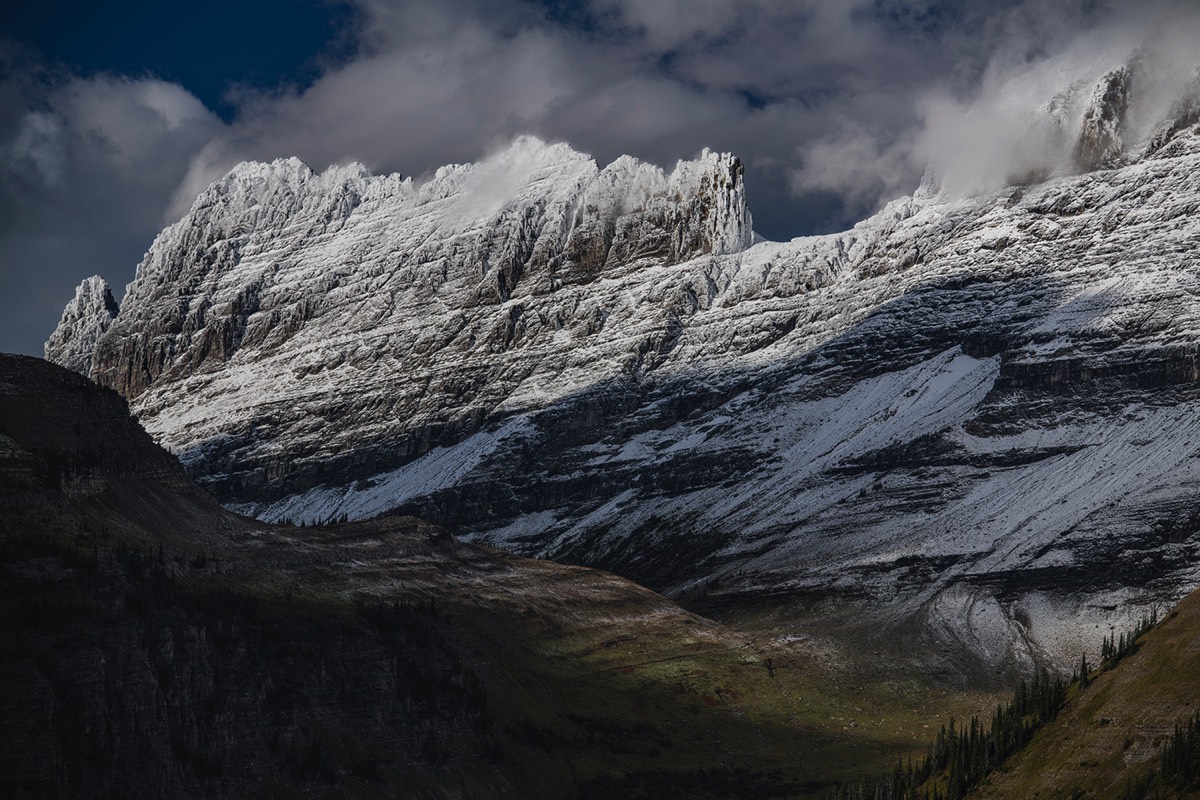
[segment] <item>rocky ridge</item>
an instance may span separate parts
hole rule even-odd
[[[1197,481],[1200,284],[1189,263],[1200,237],[1200,139],[1186,97],[1146,141],[1128,142],[1131,76],[1107,74],[1073,118],[1079,171],[966,198],[926,186],[842,234],[753,245],[738,160],[710,153],[667,174],[627,158],[602,169],[568,148],[527,139],[481,164],[446,168],[424,186],[347,167],[315,175],[296,160],[240,167],[201,196],[187,217],[160,235],[93,357],[91,375],[129,397],[143,424],[225,502],[266,519],[364,518],[395,507],[445,523],[469,538],[528,554],[603,566],[665,591],[738,603],[769,596],[872,609],[871,627],[917,625],[922,637],[962,645],[993,665],[1073,658],[1094,638],[1080,633],[1080,621],[1119,622],[1138,603],[1174,599],[1195,584],[1198,520],[1189,505]]]
[[[46,359],[85,375],[90,373],[93,354],[99,340],[117,316],[118,306],[106,281],[99,276],[93,276],[84,280],[77,289],[74,297],[65,309],[58,325],[44,347],[44,354]]]

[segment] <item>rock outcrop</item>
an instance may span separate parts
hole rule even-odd
[[[1075,152],[1076,163],[1084,170],[1092,170],[1111,162],[1126,151],[1125,129],[1135,75],[1134,66],[1125,65],[1106,73],[1096,87],[1084,114]]]
[[[65,309],[57,327],[44,346],[44,354],[46,359],[85,375],[90,374],[93,354],[100,338],[107,330],[118,313],[118,306],[106,281],[99,276],[92,276],[84,280],[76,290],[75,296]]]

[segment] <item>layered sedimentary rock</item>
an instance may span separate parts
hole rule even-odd
[[[464,536],[524,553],[603,566],[683,597],[706,588],[730,599],[786,594],[868,606],[872,624],[902,626],[916,619],[926,635],[959,641],[995,663],[1042,652],[1071,658],[1091,640],[1078,623],[1120,618],[1134,602],[1171,600],[1195,583],[1200,397],[1200,282],[1193,263],[1200,237],[1200,140],[1187,96],[1145,141],[1132,141],[1127,118],[1138,73],[1109,73],[1068,110],[1078,169],[1040,182],[962,198],[929,185],[842,234],[754,244],[737,159],[710,154],[667,173],[626,158],[604,168],[568,148],[527,139],[480,164],[447,168],[423,185],[343,167],[317,176],[297,161],[243,165],[200,196],[190,213],[158,238],[92,358],[92,376],[129,397],[138,416],[225,504],[267,519],[361,518],[398,508],[447,524]]]

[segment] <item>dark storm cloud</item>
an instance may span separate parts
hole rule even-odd
[[[776,238],[846,226],[891,198],[914,190],[930,159],[967,189],[1003,181],[1014,171],[1054,158],[1029,115],[1055,91],[1119,62],[1148,37],[1171,42],[1164,64],[1184,76],[1195,35],[1189,3],[1113,4],[1040,0],[591,0],[585,4],[552,0],[357,0],[346,37],[355,56],[326,62],[316,78],[299,86],[236,86],[227,93],[231,121],[218,120],[182,87],[148,77],[53,75],[11,59],[0,86],[0,166],[5,220],[0,239],[4,291],[0,347],[33,352],[52,327],[75,282],[96,271],[122,284],[158,229],[184,212],[197,192],[240,160],[298,155],[315,167],[358,159],[374,170],[420,175],[444,163],[472,160],[524,132],[567,142],[605,162],[626,152],[667,166],[706,147],[736,152],[748,163],[748,193],[759,231]]]

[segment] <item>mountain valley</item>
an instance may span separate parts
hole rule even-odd
[[[17,797],[305,796],[310,797],[609,797],[687,790],[697,797],[812,797],[924,747],[924,731],[947,714],[978,713],[994,693],[938,686],[871,657],[832,652],[823,641],[734,628],[707,620],[621,578],[592,570],[521,559],[460,543],[435,526],[402,516],[324,527],[263,524],[222,510],[140,429],[117,394],[36,358],[0,356],[0,485],[6,498],[0,520],[2,614],[0,788]]]
[[[1200,795],[1200,4],[1192,0],[735,2],[731,0],[355,0],[175,5],[16,4],[0,28],[0,703],[0,800],[137,798],[503,800],[1187,800]]]

